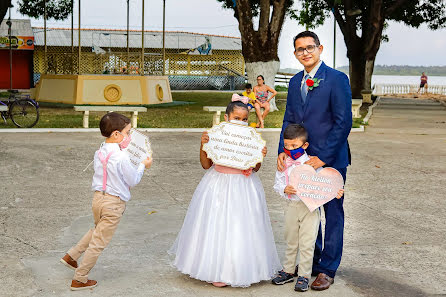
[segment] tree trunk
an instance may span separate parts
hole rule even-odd
[[[364,89],[367,90],[371,90],[372,88],[372,77],[374,68],[375,58],[374,58],[370,60],[366,60],[365,70],[365,74]]]
[[[361,92],[365,87],[365,79],[366,61],[365,57],[362,55],[355,54],[350,57],[349,62],[349,70],[350,82],[352,94],[352,99],[358,99],[362,98]]]
[[[339,25],[344,36],[344,40],[347,48],[347,56],[350,62],[350,81],[353,98],[362,98],[361,90],[371,90],[371,80],[373,72],[375,59],[381,43],[386,11],[384,8],[383,0],[375,0],[370,2],[366,9],[361,8],[362,12],[362,17],[358,19],[355,15],[350,15],[346,12],[353,10],[354,1],[348,0],[344,0],[344,13],[341,13],[339,9],[335,6],[333,11],[337,22]],[[397,2],[391,9],[400,8],[404,1],[394,1]],[[361,23],[361,37],[358,36],[358,28],[357,23],[360,19]]]
[[[245,64],[248,77],[248,82],[254,86],[258,84],[256,80],[258,75],[264,76],[265,80],[265,84],[269,86],[274,89],[275,77],[280,67],[280,61],[270,61],[266,62],[248,62]],[[271,107],[270,111],[274,111],[278,109],[275,102],[275,97],[270,102],[270,107]]]
[[[361,90],[371,90],[371,83],[374,66],[375,58],[367,59],[364,54],[353,54],[349,61],[349,72],[352,95],[352,98],[357,99],[362,98]],[[373,56],[376,57],[376,54]]]
[[[0,22],[1,24],[6,15],[7,11],[11,5],[11,0],[1,0],[0,3]]]
[[[285,16],[289,3],[284,0],[277,0],[272,2],[268,0],[260,0],[260,4],[259,27],[257,31],[254,30],[253,21],[253,14],[251,8],[251,4],[249,0],[236,0],[235,16],[239,23],[239,30],[241,35],[242,47],[242,53],[245,60],[246,69],[248,76],[248,81],[256,86],[256,77],[261,74],[265,77],[265,84],[274,89],[274,84],[275,76],[280,66],[279,58],[277,53],[279,38]],[[274,99],[271,102],[271,111],[278,110]]]

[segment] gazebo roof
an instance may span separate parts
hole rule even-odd
[[[206,37],[209,37],[212,45],[212,49],[219,50],[241,50],[241,38],[224,36],[175,31],[166,31],[165,41],[166,49],[192,49],[198,47],[206,42]],[[83,47],[97,47],[106,48],[110,47],[117,48],[127,48],[127,30],[121,30],[87,29],[81,29],[81,43]],[[71,29],[67,28],[47,28],[47,46],[71,46]],[[148,31],[144,30],[144,46],[147,48],[162,48],[162,31]],[[130,30],[129,39],[129,48],[141,48],[141,31]],[[40,27],[34,27],[33,29],[35,40],[35,46],[44,46],[44,29]],[[74,29],[73,43],[76,47],[78,43],[78,30]]]

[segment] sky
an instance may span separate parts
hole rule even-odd
[[[446,66],[446,29],[431,31],[425,26],[416,29],[392,21],[385,32],[389,37],[390,41],[381,45],[375,63],[381,65]],[[240,37],[237,20],[233,16],[232,10],[223,9],[220,3],[215,0],[166,0],[166,31],[182,31]],[[82,0],[81,5],[81,24],[83,28],[105,28],[126,29],[126,0]],[[286,19],[280,37],[278,53],[282,68],[290,68],[303,69],[294,56],[292,40],[294,36],[305,29],[294,20]],[[313,30],[317,34],[324,47],[322,58],[329,66],[333,65],[334,47],[333,18],[327,20],[325,24]],[[145,30],[162,30],[162,0],[145,0]],[[142,0],[130,0],[130,29],[141,29],[142,5]],[[349,65],[342,33],[337,27],[336,36],[336,67]],[[47,20],[47,27],[70,27],[70,20],[62,21]],[[19,14],[16,9],[18,0],[13,0],[12,18],[29,18]],[[32,19],[32,26],[43,26],[43,19]],[[77,27],[78,0],[75,0],[75,27]]]

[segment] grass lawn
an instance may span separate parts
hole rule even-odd
[[[231,93],[205,92],[174,92],[172,95],[174,101],[179,101],[190,102],[194,104],[171,106],[147,106],[149,111],[138,114],[138,127],[145,128],[199,128],[212,126],[212,121],[213,113],[203,111],[203,106],[225,106],[231,101]],[[41,103],[40,112],[40,119],[35,128],[82,128],[83,112],[75,112],[72,106]],[[270,113],[267,117],[265,123],[265,128],[280,128],[282,124],[286,102],[286,93],[278,93],[276,103],[280,111]],[[90,118],[89,126],[93,128],[98,127],[101,118],[106,112],[90,112],[89,120]],[[13,128],[15,127],[9,119],[7,124],[0,123],[0,128]],[[253,111],[250,115],[249,122],[256,122],[256,117]],[[360,121],[352,126],[359,127]],[[130,117],[131,113],[124,113],[122,113]],[[223,121],[223,114],[221,118]]]

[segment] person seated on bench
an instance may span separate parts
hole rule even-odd
[[[241,94],[244,96],[249,98],[248,106],[249,110],[255,108],[255,104],[257,100],[253,91],[252,90],[252,85],[249,83],[248,82],[245,86],[245,91]],[[260,109],[255,109],[255,110],[257,117],[257,122],[259,123],[262,118],[262,115]]]
[[[256,127],[264,128],[264,121],[270,109],[270,100],[276,96],[277,92],[277,91],[270,87],[264,84],[264,78],[262,75],[258,75],[257,80],[258,85],[255,86],[253,90],[255,94],[257,101],[256,99],[255,106],[256,112],[259,116],[261,107],[265,109],[261,117],[259,117],[259,122]],[[272,93],[272,96],[268,98],[269,94],[268,92]]]

